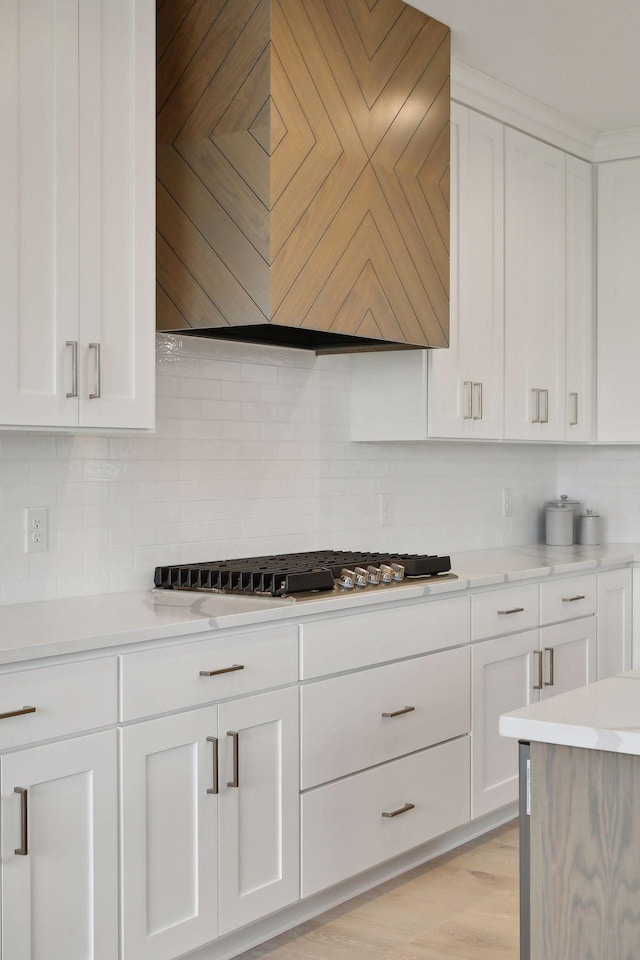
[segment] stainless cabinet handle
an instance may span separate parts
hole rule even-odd
[[[0,713],[0,720],[2,720],[25,715],[35,713],[37,708],[30,706],[25,706],[21,709],[20,709],[3,713]]]
[[[566,602],[570,603],[578,601],[585,600],[587,596],[583,595],[577,595],[569,597],[563,597],[562,600],[563,603]]]
[[[15,855],[22,856],[28,856],[28,792],[26,788],[19,787],[15,787],[13,791],[20,796],[21,821],[20,842],[20,846],[14,850]]]
[[[95,393],[89,394],[89,399],[97,399],[101,397],[101,345],[98,343],[89,343],[89,349],[95,351]]]
[[[545,683],[546,686],[554,686],[554,648],[544,648],[549,654],[549,679]]]
[[[66,341],[66,346],[72,348],[72,363],[71,386],[71,392],[66,393],[67,398],[78,398],[78,341]]]
[[[531,392],[535,395],[534,399],[535,403],[535,415],[530,422],[535,423],[540,423],[540,390],[536,388],[532,388]]]
[[[544,399],[544,415],[540,417],[540,423],[547,424],[549,421],[549,389],[541,389],[540,392]]]
[[[542,651],[535,650],[537,651],[533,651],[534,656],[538,656],[538,683],[533,685],[533,690],[539,690],[543,689],[543,656]]]
[[[407,714],[416,710],[414,706],[405,706],[404,708],[391,712],[383,712],[381,716],[384,718],[392,718]]]
[[[217,795],[219,792],[219,774],[218,757],[219,753],[218,748],[218,737],[207,737],[207,741],[213,744],[213,772],[212,787],[207,789],[207,794],[212,794]]]
[[[228,787],[239,788],[239,735],[237,731],[228,731],[227,736],[231,737],[233,742],[233,779],[226,783]]]
[[[497,611],[498,615],[509,615],[524,612],[525,608],[519,607],[509,608],[511,609],[499,610]]]
[[[233,664],[232,666],[211,671],[200,671],[199,674],[202,677],[209,677],[221,675],[230,673],[240,671],[244,669],[244,665],[237,664]]]
[[[569,394],[572,405],[572,417],[569,422],[570,426],[578,425],[578,392],[572,392]]]
[[[473,419],[473,385],[471,381],[464,381],[463,388],[463,419],[468,420]]]
[[[405,803],[402,807],[392,811],[386,812],[382,812],[382,818],[393,818],[415,809],[415,805],[411,803]]]
[[[483,386],[481,382],[473,383],[473,395],[472,404],[473,420],[481,420],[483,416],[482,388]]]

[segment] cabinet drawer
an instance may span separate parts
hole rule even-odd
[[[124,655],[122,669],[122,720],[126,721],[238,696],[297,681],[297,625],[289,624],[274,630],[260,630],[223,638],[216,636],[144,652]]]
[[[470,665],[469,648],[465,647],[310,684],[301,689],[302,790],[326,782],[466,733],[470,730]]]
[[[595,574],[540,584],[541,624],[545,624],[575,619],[595,613],[597,601],[597,580]]]
[[[403,605],[392,609],[378,608],[374,611],[306,623],[301,626],[301,679],[308,679],[393,660],[467,643],[469,638],[469,597],[449,599]]]
[[[105,659],[75,662],[0,675],[0,714],[22,711],[26,707],[35,707],[35,712],[0,720],[0,750],[114,724],[117,718],[117,662],[115,657]]]
[[[469,737],[464,737],[312,791],[302,796],[302,896],[306,897],[438,836],[468,821],[470,816],[470,772]],[[393,817],[382,816],[401,809],[411,803],[414,808]]]
[[[521,586],[511,587],[472,596],[472,637],[474,641],[489,637],[531,629],[539,624],[538,589],[537,584],[530,584]]]

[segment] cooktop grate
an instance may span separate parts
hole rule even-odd
[[[403,566],[407,577],[427,577],[449,572],[451,568],[450,556],[340,551],[312,551],[306,552],[190,564],[162,566],[155,568],[154,586],[166,589],[217,591],[242,594],[261,593],[280,596],[307,591],[328,591],[334,589],[335,581],[343,568],[397,563]]]

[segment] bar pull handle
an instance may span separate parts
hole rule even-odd
[[[207,742],[212,743],[213,747],[213,770],[212,787],[207,789],[207,794],[217,795],[219,792],[219,766],[218,761],[219,757],[218,744],[219,742],[217,737],[207,737]]]
[[[386,811],[382,812],[382,818],[394,818],[415,809],[415,805],[411,803],[405,803],[402,807],[392,811]]]
[[[209,677],[221,675],[230,673],[240,671],[244,669],[244,665],[237,664],[233,664],[232,666],[226,668],[222,668],[210,671],[200,671],[199,674],[202,677]]]
[[[66,393],[67,398],[78,398],[78,341],[70,341],[66,341],[66,346],[72,348],[72,360],[71,383],[71,392]]]
[[[545,683],[546,686],[554,686],[554,648],[544,648],[549,654],[549,679]]]
[[[586,595],[577,595],[569,597],[563,597],[562,602],[572,603],[573,602],[584,600],[586,599]]]
[[[21,813],[20,818],[21,827],[20,832],[20,846],[13,852],[18,856],[27,856],[29,851],[28,848],[28,789],[20,787],[15,787],[13,791],[20,796],[20,809]]]
[[[531,421],[533,423],[540,423],[540,390],[536,388],[532,388],[531,392],[534,394],[535,414]]]
[[[97,399],[101,398],[101,347],[100,343],[89,343],[89,349],[95,351],[95,393],[89,394],[89,399]]]
[[[572,416],[569,422],[569,425],[572,426],[578,425],[578,392],[572,392],[569,394],[572,406]]]
[[[392,718],[407,714],[416,710],[414,706],[405,706],[404,708],[391,712],[383,712],[381,716],[384,718]]]
[[[532,653],[538,657],[538,683],[533,685],[534,690],[543,690],[543,656],[542,651],[536,650]]]
[[[510,609],[500,610],[497,611],[498,615],[510,615],[519,613],[524,612],[525,608],[519,607],[515,607]]]
[[[544,415],[540,415],[540,423],[545,424],[549,423],[549,389],[542,389],[539,393],[543,396],[544,402]]]
[[[237,731],[228,731],[226,735],[232,738],[233,746],[233,777],[231,781],[227,782],[227,787],[238,788],[239,786],[239,735]]]
[[[36,712],[36,708],[32,706],[25,706],[21,709],[20,709],[3,713],[0,713],[0,720],[2,720],[34,713]]]
[[[464,381],[463,388],[463,409],[464,407],[463,419],[468,420],[473,419],[473,385],[471,381]]]
[[[472,402],[473,420],[479,420],[483,419],[483,399],[482,394],[483,386],[481,382],[473,382],[473,400]]]

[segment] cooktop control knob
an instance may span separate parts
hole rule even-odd
[[[354,573],[355,571],[355,583],[356,587],[367,587],[369,580],[369,578],[367,570],[361,567],[356,567]]]
[[[376,585],[380,583],[381,575],[381,569],[373,565],[369,565],[367,568],[368,580],[371,585]]]
[[[343,568],[338,579],[338,584],[345,589],[353,589],[356,581],[356,572],[345,568]]]
[[[392,563],[391,566],[393,573],[393,579],[396,581],[402,581],[405,576],[405,568],[403,565],[396,563]]]
[[[386,583],[391,583],[393,579],[393,571],[392,567],[386,564],[381,564],[380,569],[380,576],[381,582]]]

